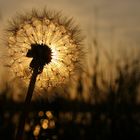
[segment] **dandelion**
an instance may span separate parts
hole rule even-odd
[[[77,69],[79,69],[80,65],[79,66],[82,52],[80,32],[76,25],[75,28],[72,24],[72,19],[68,19],[61,16],[60,13],[52,13],[45,10],[40,13],[34,10],[30,13],[25,15],[20,15],[10,23],[12,25],[8,29],[8,47],[10,59],[9,65],[11,69],[11,71],[14,75],[14,77],[18,77],[23,80],[27,86],[33,73],[33,70],[37,69],[38,76],[36,80],[37,81],[36,85],[36,89],[39,90],[47,89],[60,86],[68,82],[70,77],[72,77]]]
[[[31,101],[32,96],[34,89],[39,90],[47,89],[48,90],[51,88],[61,86],[68,82],[70,78],[74,76],[75,72],[80,68],[81,58],[83,54],[81,44],[82,39],[80,36],[80,31],[77,26],[73,26],[72,19],[67,19],[69,18],[62,17],[60,13],[50,12],[45,10],[41,12],[35,10],[31,10],[33,11],[24,15],[18,15],[18,17],[14,19],[10,22],[10,26],[7,31],[7,43],[10,61],[9,61],[8,65],[10,68],[10,70],[14,76],[20,78],[27,86],[29,82],[29,84],[23,112],[22,113],[16,138],[18,140],[22,140],[23,130],[25,122],[26,117],[28,113],[28,107]]]

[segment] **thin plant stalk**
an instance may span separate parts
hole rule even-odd
[[[34,68],[33,73],[31,77],[27,93],[26,98],[24,104],[23,111],[20,117],[19,125],[17,131],[16,136],[16,140],[23,140],[23,135],[25,123],[26,119],[28,115],[30,104],[33,93],[35,87],[36,79],[38,74],[38,70],[36,68],[35,70]]]
[[[27,71],[31,69],[33,70],[33,72],[28,89],[22,113],[20,117],[19,124],[16,135],[16,140],[23,140],[23,134],[25,122],[29,111],[30,104],[36,81],[38,82],[41,79],[42,84],[36,85],[37,89],[43,88],[48,90],[48,86],[52,88],[63,85],[68,82],[68,79],[73,77],[77,72],[77,70],[81,71],[81,65],[83,62],[84,50],[82,46],[83,38],[80,34],[80,30],[77,26],[73,26],[73,20],[66,17],[61,16],[61,14],[53,11],[52,13],[44,9],[43,11],[38,13],[37,10],[33,10],[27,15],[21,15],[11,21],[9,28],[7,28],[7,35],[8,53],[9,57],[14,63],[8,62],[8,67],[10,64],[10,68],[16,77],[20,70],[20,76],[23,81],[28,84],[26,79],[30,79],[29,74],[25,75],[24,70],[27,69]],[[26,57],[33,58],[29,66],[28,64],[29,58],[25,59],[25,53]],[[40,72],[39,79],[36,78]],[[21,65],[19,68],[19,60]],[[57,81],[56,79],[57,76]]]

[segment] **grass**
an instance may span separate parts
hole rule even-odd
[[[97,43],[94,44],[95,48],[95,59],[93,67],[93,74],[86,73],[87,78],[89,78],[91,83],[92,83],[90,87],[83,82],[84,78],[81,76],[77,82],[77,86],[76,91],[78,97],[73,100],[66,98],[62,97],[57,97],[51,102],[42,99],[31,103],[31,108],[26,123],[24,138],[26,140],[56,140],[54,139],[61,140],[71,139],[76,140],[78,139],[83,140],[93,140],[116,139],[140,139],[140,110],[139,112],[140,105],[137,97],[139,93],[138,89],[140,86],[140,61],[138,56],[130,61],[123,59],[124,63],[121,66],[121,60],[117,61],[113,64],[115,69],[115,73],[110,73],[110,74],[107,80],[104,76],[104,69],[100,69],[100,50]],[[14,140],[14,135],[17,127],[19,115],[22,107],[22,103],[15,102],[11,99],[7,99],[8,91],[8,86],[5,91],[1,94],[0,99],[0,139],[3,140],[7,139]],[[85,92],[85,87],[88,88],[89,99],[85,101],[83,96]],[[48,125],[46,130],[42,125],[43,120],[48,119]],[[52,115],[51,119],[46,115],[48,110]],[[39,127],[38,133],[35,131]],[[109,72],[113,69],[108,69]],[[53,126],[50,125],[52,121]],[[43,114],[41,115],[40,110]]]

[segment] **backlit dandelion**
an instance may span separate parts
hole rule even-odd
[[[36,89],[40,89],[38,90],[54,87],[61,85],[65,83],[69,80],[69,77],[73,76],[75,70],[79,68],[80,64],[81,56],[82,53],[80,32],[78,28],[72,25],[72,19],[68,19],[63,17],[58,13],[53,13],[44,11],[39,13],[35,9],[31,13],[24,15],[20,15],[15,19],[11,22],[11,26],[8,29],[8,45],[10,60],[10,65],[12,73],[17,77],[21,78],[26,84],[28,84],[33,71],[38,66],[38,73],[39,73],[37,78]]]
[[[20,15],[16,18],[10,23],[10,27],[8,28],[7,43],[9,54],[10,61],[9,62],[9,66],[11,71],[14,75],[14,77],[18,77],[24,81],[27,86],[29,82],[29,85],[26,98],[25,100],[24,109],[20,119],[19,125],[16,137],[16,140],[22,140],[23,131],[26,117],[28,113],[28,110],[34,89],[35,88],[39,90],[52,88],[60,86],[68,82],[69,78],[73,76],[76,70],[80,68],[81,57],[83,53],[82,54],[81,40],[82,40],[79,34],[80,32],[78,28],[73,26],[72,19],[68,19],[63,17],[58,13],[53,12],[53,13],[45,11],[41,12],[34,10],[32,12],[25,15]]]

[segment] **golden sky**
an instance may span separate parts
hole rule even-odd
[[[102,40],[102,44],[109,46],[111,42],[110,40],[113,40],[115,45],[123,42],[124,43],[130,44],[130,42],[135,45],[139,45],[140,41],[139,39],[140,33],[140,1],[138,0],[0,0],[0,9],[2,17],[2,20],[1,24],[5,24],[5,22],[18,12],[33,8],[34,7],[40,8],[45,6],[51,9],[62,10],[65,15],[73,17],[83,30],[88,38],[91,38],[95,36],[96,28],[98,33],[98,40]],[[1,28],[3,27],[2,25]]]
[[[0,0],[0,29],[2,34],[2,30],[6,27],[6,25],[8,20],[15,16],[17,12],[22,12],[30,10],[33,8],[36,8],[40,9],[45,7],[45,6],[49,9],[53,9],[57,11],[62,11],[62,14],[63,12],[65,16],[73,17],[76,23],[78,23],[83,31],[88,41],[91,41],[95,36],[98,41],[99,41],[100,47],[108,47],[108,48],[117,46],[122,47],[135,47],[139,46],[140,42],[139,38],[140,34],[140,0]],[[2,77],[1,66],[0,67],[0,88],[3,82],[2,83],[4,77]],[[0,57],[2,53],[1,48],[4,48],[1,44],[0,49]],[[0,34],[0,39],[4,37]],[[92,42],[88,42],[89,44]]]

